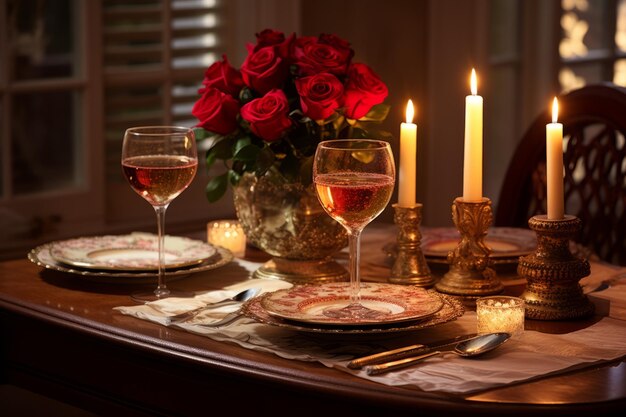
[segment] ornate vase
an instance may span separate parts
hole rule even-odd
[[[249,242],[274,257],[253,273],[256,278],[268,278],[281,279],[296,283],[305,283],[348,280],[347,270],[330,257],[347,245],[347,235],[344,228],[327,214],[319,203],[313,185],[305,186],[299,182],[288,182],[281,174],[274,170],[269,170],[264,176],[258,177],[250,173],[245,173],[234,190],[234,203],[237,215]]]

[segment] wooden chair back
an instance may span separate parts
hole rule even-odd
[[[559,97],[559,120],[564,126],[564,185],[565,213],[579,217],[582,221],[582,230],[576,241],[590,249],[602,259],[615,264],[626,265],[626,89],[612,84],[597,84],[583,87]],[[527,220],[535,214],[546,214],[546,124],[550,122],[551,115],[546,111],[537,117],[523,137],[516,150],[509,165],[500,193],[495,221],[496,226],[527,227]]]

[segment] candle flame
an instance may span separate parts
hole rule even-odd
[[[473,95],[477,95],[477,78],[476,73],[474,68],[473,67],[470,80],[471,94]]]
[[[555,123],[557,122],[558,118],[558,101],[556,97],[554,97],[552,108],[552,122]]]
[[[412,123],[414,116],[415,110],[414,112],[414,107],[412,101],[412,100],[409,99],[407,104],[406,113],[406,123]]]

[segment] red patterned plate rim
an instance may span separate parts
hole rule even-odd
[[[363,326],[380,325],[410,321],[422,320],[434,314],[442,308],[443,302],[439,297],[421,287],[378,283],[361,283],[361,301],[363,305],[374,309],[378,307],[390,311],[386,315],[372,319],[359,319],[328,317],[323,312],[326,308],[347,306],[349,299],[349,283],[325,283],[321,284],[299,285],[288,289],[276,291],[269,296],[263,298],[262,305],[269,315],[292,321],[313,324],[351,326]]]
[[[328,335],[335,337],[370,337],[378,335],[415,331],[447,323],[456,319],[464,314],[465,310],[461,301],[452,297],[438,293],[433,290],[428,290],[432,295],[441,299],[442,307],[439,311],[423,320],[395,323],[385,325],[377,324],[366,326],[330,326],[318,324],[301,323],[283,319],[269,314],[262,305],[264,299],[268,297],[271,293],[264,294],[249,301],[243,305],[242,312],[245,316],[264,324],[282,328],[286,330],[302,332],[323,336]]]

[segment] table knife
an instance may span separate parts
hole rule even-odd
[[[347,364],[348,368],[353,369],[359,369],[367,365],[372,365],[395,360],[410,356],[423,354],[435,349],[439,349],[452,346],[458,343],[472,338],[477,336],[477,334],[473,333],[435,342],[429,345],[416,344],[378,353],[355,359]]]

